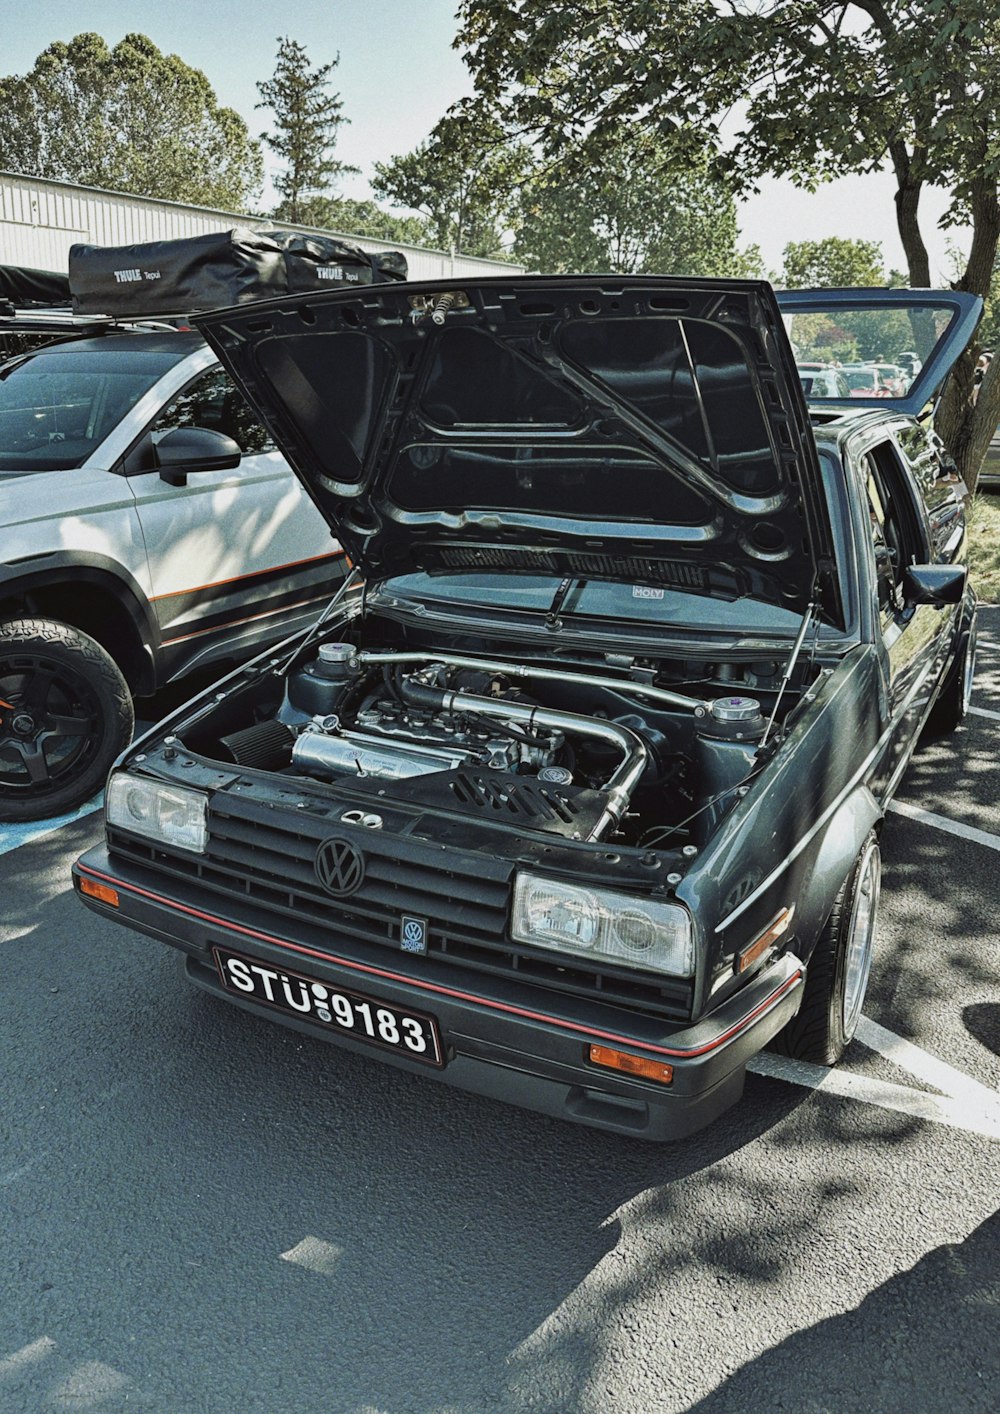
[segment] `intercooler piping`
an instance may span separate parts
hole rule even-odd
[[[646,697],[668,705],[685,708],[692,712],[709,709],[705,701],[639,681],[609,678],[600,675],[546,668],[527,663],[516,663],[450,654],[430,654],[418,652],[379,652],[359,650],[353,661],[363,666],[411,664],[425,666],[434,664],[492,672],[513,678],[554,681],[564,684],[568,681]]]
[[[426,684],[407,684],[404,679],[400,689],[404,697],[411,697],[416,705],[438,711],[477,714],[523,725],[530,729],[537,726],[602,740],[619,748],[625,757],[606,783],[607,805],[587,837],[589,841],[597,841],[610,828],[615,828],[621,823],[632,795],[648,763],[648,751],[642,739],[633,731],[610,721],[445,689],[435,689]],[[359,654],[359,659],[370,662],[374,659],[392,660],[395,655]],[[474,660],[466,660],[478,667],[493,667]]]

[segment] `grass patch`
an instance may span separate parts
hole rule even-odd
[[[1000,603],[1000,495],[983,492],[977,495],[972,504],[968,522],[970,578],[976,592],[982,602],[992,604]]]

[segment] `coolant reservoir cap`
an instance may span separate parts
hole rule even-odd
[[[758,717],[760,713],[760,704],[758,700],[748,697],[735,695],[716,699],[712,702],[711,709],[712,716],[719,722],[746,722]]]

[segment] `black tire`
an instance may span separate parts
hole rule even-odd
[[[967,715],[970,703],[976,656],[976,627],[974,622],[972,626],[963,636],[948,675],[928,716],[924,732],[930,736],[945,735],[955,731]]]
[[[92,797],[101,787],[113,759],[130,740],[134,729],[134,709],[125,678],[111,657],[96,641],[75,628],[48,619],[24,619],[0,624],[0,821],[19,822],[46,818],[72,810]]]
[[[867,984],[877,921],[881,871],[879,847],[874,832],[867,839],[842,887],[810,960],[801,1008],[773,1041],[773,1049],[799,1059],[830,1067],[839,1061],[856,1030]]]

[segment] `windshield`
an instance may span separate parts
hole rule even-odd
[[[747,598],[731,601],[640,584],[576,580],[558,610],[563,620],[596,619],[666,630],[683,629],[794,633],[801,624],[801,615],[773,604]],[[424,604],[434,602],[475,610],[492,609],[520,610],[544,617],[549,611],[561,581],[553,576],[466,574],[435,576],[417,573],[386,580],[384,590],[397,598]]]
[[[123,350],[79,351],[70,348],[37,354],[0,370],[0,473],[69,469],[81,466],[150,387],[177,361],[176,356]]]

